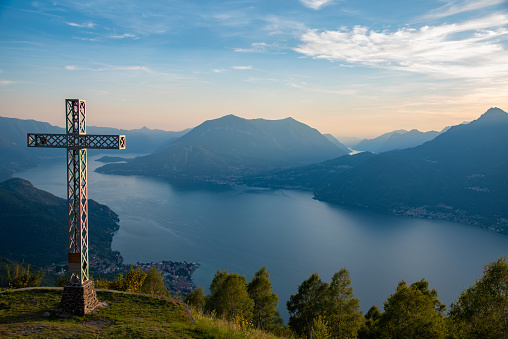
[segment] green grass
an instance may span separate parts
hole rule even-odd
[[[0,337],[5,338],[29,337],[36,338],[212,338],[275,338],[274,336],[263,332],[250,329],[243,329],[238,325],[198,314],[193,315],[197,324],[193,324],[184,304],[165,299],[159,299],[141,295],[125,294],[103,291],[97,292],[98,300],[110,304],[96,312],[82,317],[60,318],[50,310],[58,308],[62,293],[61,290],[34,289],[30,290],[5,292],[0,294]]]

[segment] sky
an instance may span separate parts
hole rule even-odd
[[[281,119],[291,117],[319,130],[340,137],[373,137],[396,129],[438,130],[475,119],[491,107],[498,107],[508,111],[508,0],[229,0],[114,0],[50,0],[46,1],[0,0],[0,116],[44,121],[63,127],[65,123],[65,98],[79,98],[87,101],[87,125],[134,129],[144,127],[175,131],[197,126],[204,121],[231,114],[245,118]]]

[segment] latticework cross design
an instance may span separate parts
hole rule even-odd
[[[68,209],[68,257],[70,282],[83,284],[89,277],[88,238],[88,211],[87,188],[87,149],[125,149],[125,135],[86,135],[86,100],[74,99],[66,99],[66,134],[28,134],[28,147],[67,148],[67,187]]]

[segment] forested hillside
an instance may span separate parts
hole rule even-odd
[[[67,201],[34,187],[30,182],[15,177],[0,184],[0,251],[0,255],[9,259],[27,263],[38,266],[46,266],[54,263],[59,264],[67,262],[68,223],[67,218]],[[89,237],[90,256],[96,256],[104,259],[118,257],[111,250],[111,243],[114,231],[118,230],[118,216],[106,206],[98,203],[93,200],[89,200]]]

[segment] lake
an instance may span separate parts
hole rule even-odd
[[[101,155],[89,151],[88,168],[88,198],[107,205],[120,216],[120,229],[115,233],[112,248],[121,252],[126,264],[162,260],[198,262],[202,265],[193,276],[196,284],[208,288],[217,269],[243,274],[250,280],[255,272],[266,265],[275,291],[279,297],[279,312],[287,323],[288,315],[285,304],[291,293],[296,293],[298,286],[316,271],[323,281],[330,282],[332,275],[344,266],[350,271],[355,297],[359,298],[364,313],[375,303],[382,310],[384,300],[394,292],[399,281],[405,279],[409,284],[426,277],[431,287],[438,291],[440,300],[448,306],[482,274],[482,266],[502,256],[508,256],[508,236],[467,225],[450,222],[383,215],[363,210],[349,209],[314,200],[312,193],[304,191],[263,189],[242,186],[226,191],[190,190],[178,189],[161,180],[135,176],[118,176],[99,174],[92,171],[103,164],[96,161]],[[48,163],[36,168],[20,172],[16,176],[29,180],[37,187],[66,199],[66,163],[64,158],[59,163]]]

